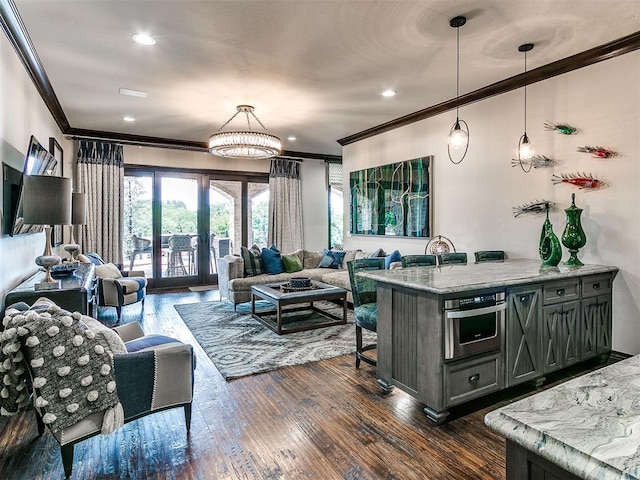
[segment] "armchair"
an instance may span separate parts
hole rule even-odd
[[[141,301],[143,310],[146,291],[147,281],[143,271],[121,271],[113,264],[104,262],[102,258],[96,253],[89,253],[84,256],[80,254],[78,258],[82,261],[90,261],[96,265],[95,271],[97,279],[97,290],[98,306],[112,306],[116,308],[118,322],[121,319],[122,307],[128,305]]]
[[[187,433],[190,427],[195,361],[192,347],[177,340],[160,335],[145,335],[137,323],[130,323],[112,330],[90,317],[65,311],[46,298],[41,298],[31,307],[23,303],[8,307],[5,313],[0,360],[5,378],[4,386],[0,401],[2,415],[11,415],[33,402],[40,437],[47,426],[60,446],[65,477],[69,478],[72,472],[74,444],[99,434],[108,434],[128,422],[158,411],[178,407],[184,408]]]
[[[132,250],[130,254],[130,266],[129,270],[133,270],[134,262],[137,255],[141,255],[146,253],[151,254],[152,250],[151,240],[132,235]]]

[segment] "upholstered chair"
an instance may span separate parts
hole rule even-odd
[[[1,401],[3,415],[11,415],[32,404],[36,415],[39,436],[43,435],[46,426],[60,445],[65,478],[71,477],[74,445],[98,434],[108,434],[128,422],[155,412],[177,407],[183,407],[187,433],[190,427],[195,361],[192,347],[172,338],[160,335],[145,335],[136,321],[111,330],[90,317],[65,311],[46,298],[41,298],[31,307],[23,303],[8,307],[5,313],[0,362],[5,380]]]
[[[467,264],[467,253],[460,253],[456,252],[454,253],[445,253],[437,255],[437,259],[438,265],[448,265],[463,264]]]
[[[436,266],[437,260],[435,255],[425,254],[421,254],[419,255],[406,255],[402,256],[401,261],[403,269],[404,268],[415,266]]]
[[[482,262],[493,261],[504,261],[506,257],[505,252],[501,250],[487,250],[485,251],[478,251],[474,252],[475,260],[476,263]]]
[[[377,343],[363,348],[362,331],[363,328],[375,332],[377,331],[377,283],[373,280],[357,275],[358,272],[370,270],[380,270],[384,269],[384,258],[364,258],[348,261],[347,266],[350,280],[353,299],[354,312],[356,331],[356,361],[355,365],[358,369],[362,360],[370,365],[377,366],[376,360],[364,354],[364,352],[377,348]]]
[[[97,281],[97,290],[98,306],[111,306],[116,308],[118,322],[120,321],[123,307],[134,303],[141,302],[144,309],[147,282],[144,271],[121,271],[113,264],[107,263],[97,254],[92,252],[85,255],[78,255],[80,261],[90,261],[96,265],[95,270]]]

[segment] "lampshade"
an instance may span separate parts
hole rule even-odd
[[[71,223],[71,203],[72,183],[70,178],[49,176],[26,175],[24,179],[23,189],[24,193],[23,218],[25,224],[36,225],[62,225]]]
[[[82,225],[86,224],[87,199],[85,193],[72,193],[72,214],[71,225]]]
[[[267,159],[281,154],[281,140],[276,136],[269,133],[253,112],[255,107],[248,105],[239,105],[235,114],[215,133],[210,136],[209,143],[209,150],[212,154],[223,157],[253,159]],[[221,131],[240,113],[244,113],[246,117],[248,129],[239,131]],[[251,129],[250,114],[266,132],[256,132]]]

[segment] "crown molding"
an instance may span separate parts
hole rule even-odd
[[[344,146],[435,116],[458,107],[473,103],[523,87],[525,80],[525,74],[522,73],[460,96],[458,99],[452,99],[432,106],[337,140],[340,145]],[[527,85],[536,83],[563,74],[640,49],[640,31],[594,48],[531,70],[526,73],[526,80]]]

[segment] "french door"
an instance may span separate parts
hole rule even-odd
[[[154,169],[129,167],[125,169],[124,234],[124,269],[143,270],[152,287],[168,287],[213,284],[217,283],[218,259],[229,254],[239,254],[240,245],[266,245],[268,201],[268,176],[263,174],[245,175],[220,172],[186,171],[170,169]]]

